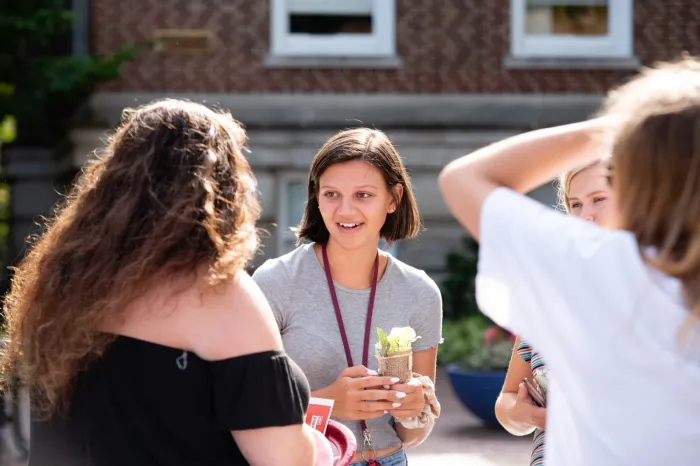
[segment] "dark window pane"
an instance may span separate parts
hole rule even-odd
[[[372,30],[372,15],[322,15],[300,14],[291,14],[289,23],[290,27],[290,33],[295,34],[331,35],[336,34],[371,34]]]

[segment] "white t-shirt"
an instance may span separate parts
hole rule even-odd
[[[497,188],[485,201],[481,214],[477,298],[480,309],[498,324],[521,336],[541,352],[549,367],[546,464],[555,466],[574,465],[587,466],[700,465],[700,339],[689,338],[694,346],[679,346],[679,331],[690,315],[682,300],[679,282],[652,269],[643,262],[634,236],[628,232],[603,229],[592,223],[565,215],[505,188]]]

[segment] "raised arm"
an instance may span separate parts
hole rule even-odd
[[[499,187],[506,187],[521,193],[528,192],[552,179],[565,170],[588,164],[600,157],[603,132],[610,125],[600,118],[579,123],[533,131],[512,137],[488,146],[452,162],[445,167],[439,177],[439,185],[448,208],[462,225],[478,240],[479,234],[479,221],[483,202],[492,191]]]

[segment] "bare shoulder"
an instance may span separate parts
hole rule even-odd
[[[192,308],[187,317],[186,333],[190,348],[201,357],[208,360],[220,360],[245,354],[282,349],[281,337],[268,302],[259,287],[245,271],[241,271],[229,281],[200,294],[200,305]]]

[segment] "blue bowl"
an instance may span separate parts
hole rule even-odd
[[[465,370],[461,368],[456,364],[450,364],[445,369],[450,379],[454,392],[466,408],[490,427],[496,427],[500,425],[495,415],[495,403],[501,391],[506,375],[506,371],[483,371]]]

